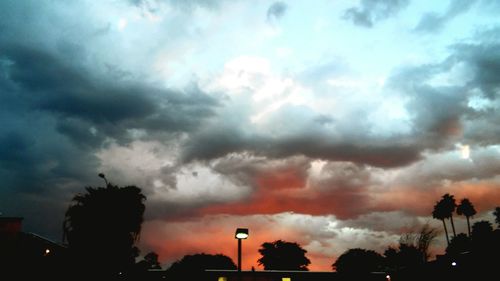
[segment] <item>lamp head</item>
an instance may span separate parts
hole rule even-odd
[[[236,232],[235,233],[235,238],[238,239],[247,239],[249,235],[249,232],[247,228],[237,228]]]

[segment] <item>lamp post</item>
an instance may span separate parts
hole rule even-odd
[[[238,241],[238,272],[241,272],[241,248],[242,242],[240,242],[244,239],[247,239],[249,235],[249,232],[247,228],[237,228],[235,233],[235,237]]]
[[[98,176],[104,179],[104,180],[106,184],[106,188],[109,184],[104,174],[103,173],[99,173]]]

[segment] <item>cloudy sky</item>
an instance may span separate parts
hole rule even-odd
[[[413,0],[249,1],[209,0],[0,1],[0,213],[25,217],[24,229],[60,241],[62,218],[71,198],[86,186],[104,185],[97,175],[101,171],[115,184],[140,186],[147,197],[146,214],[140,245],[143,252],[157,251],[164,265],[193,252],[222,253],[236,259],[235,228],[248,226],[251,237],[244,242],[243,268],[257,267],[259,244],[279,239],[298,242],[308,251],[312,270],[329,270],[336,257],[349,248],[360,247],[380,251],[397,242],[400,234],[428,223],[441,229],[441,223],[430,217],[434,203],[447,191],[459,199],[468,197],[480,213],[475,217],[493,221],[491,210],[500,204],[500,1],[492,0],[417,1]],[[442,236],[433,247],[438,254],[445,247]],[[458,231],[465,231],[464,220],[456,220]]]

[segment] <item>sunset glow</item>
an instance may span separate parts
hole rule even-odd
[[[400,0],[344,1],[227,1],[221,0],[0,1],[0,193],[0,214],[24,217],[23,229],[60,241],[62,221],[72,197],[85,191],[85,186],[105,186],[104,179],[121,186],[137,185],[147,197],[144,221],[138,246],[142,255],[155,250],[164,269],[185,255],[199,253],[224,254],[237,261],[236,227],[249,228],[249,237],[243,241],[243,268],[260,270],[258,249],[263,243],[281,240],[300,243],[311,261],[310,270],[330,271],[336,258],[351,247],[381,251],[398,242],[401,235],[427,224],[441,231],[443,222],[432,218],[433,207],[444,193],[453,194],[457,202],[468,197],[478,212],[471,220],[495,221],[491,213],[500,201],[500,1],[475,0],[463,1]],[[432,257],[443,253],[447,241],[441,234],[432,246]],[[467,223],[464,216],[454,216],[457,231],[466,233]]]

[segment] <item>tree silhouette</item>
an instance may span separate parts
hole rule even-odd
[[[157,254],[154,252],[150,252],[144,256],[143,260],[137,263],[137,267],[141,270],[156,269],[161,269],[161,266],[158,260],[158,254]]]
[[[403,268],[422,264],[426,262],[430,255],[428,250],[433,240],[437,237],[438,233],[436,229],[429,226],[429,224],[425,224],[416,232],[411,232],[401,235],[398,248],[388,247],[384,253],[385,259],[385,265],[392,270],[397,270]]]
[[[228,257],[224,255],[220,254],[213,255],[209,254],[201,253],[202,254],[186,255],[182,259],[175,262],[167,269],[167,274],[174,279],[187,280],[193,280],[198,277],[202,276],[202,275],[206,269],[231,270],[235,270],[237,267],[233,261]]]
[[[464,198],[457,207],[456,211],[458,215],[463,215],[466,217],[468,233],[469,238],[471,235],[470,221],[470,217],[474,216],[476,213],[476,211],[474,207],[470,201],[466,198]]]
[[[299,244],[292,242],[288,242],[280,240],[272,242],[267,242],[263,243],[258,251],[263,256],[258,261],[259,265],[263,265],[265,270],[297,270],[306,271],[308,270],[307,266],[310,264],[310,260],[305,255],[307,251],[301,248]]]
[[[493,213],[494,217],[495,215],[495,221],[498,225],[499,229],[500,227],[500,207],[496,207],[494,212]]]
[[[493,229],[492,224],[488,221],[483,220],[477,222],[473,224],[472,229],[472,235],[473,239],[482,239],[490,236],[493,231]]]
[[[449,218],[452,226],[453,235],[455,238],[456,234],[453,218],[453,213],[454,213],[457,206],[453,195],[446,193],[442,198],[441,200],[443,205],[443,211],[447,217],[445,218]]]
[[[354,275],[365,274],[376,271],[380,270],[382,267],[384,259],[381,255],[376,252],[372,250],[368,250],[357,248],[353,249],[349,249],[341,255],[340,255],[334,264],[332,264],[332,268],[338,272],[342,274],[349,274]]]
[[[423,257],[424,256],[421,250],[419,250],[416,246],[412,245],[404,244],[400,244],[398,249],[390,247],[384,252],[385,260],[385,264],[389,269],[394,270],[398,270],[402,268],[414,266],[423,264],[425,261]]]
[[[429,248],[431,244],[435,239],[438,235],[438,230],[432,227],[428,224],[424,224],[418,231],[414,233],[412,232],[403,234],[400,238],[399,244],[402,245],[417,249],[421,253],[421,257],[422,261],[427,261],[430,255],[429,252]]]
[[[135,258],[138,254],[138,250],[133,244],[138,240],[143,220],[143,215],[145,208],[144,202],[145,196],[141,193],[141,189],[135,186],[118,187],[108,183],[106,187],[91,188],[87,186],[85,194],[78,194],[72,199],[72,203],[66,211],[63,227],[65,239],[68,243],[76,267],[81,269],[86,273],[92,274],[97,273],[115,276],[131,268],[135,262]]]
[[[493,238],[493,229],[492,224],[488,221],[483,220],[477,222],[472,225],[472,240],[473,250],[477,253],[482,255],[485,253],[490,252],[492,246]]]
[[[471,238],[463,233],[459,233],[455,238],[454,236],[450,243],[446,249],[446,254],[451,255],[456,255],[464,253],[470,251],[472,247]]]
[[[441,220],[443,223],[447,244],[449,247],[450,242],[448,234],[447,227],[445,221],[446,217],[446,213],[442,201],[438,201],[435,205],[432,214],[433,218]]]
[[[399,250],[396,248],[392,247],[388,247],[384,252],[383,255],[385,258],[385,263],[384,263],[387,268],[393,271],[398,270],[401,265],[400,264],[400,260],[398,256]]]

